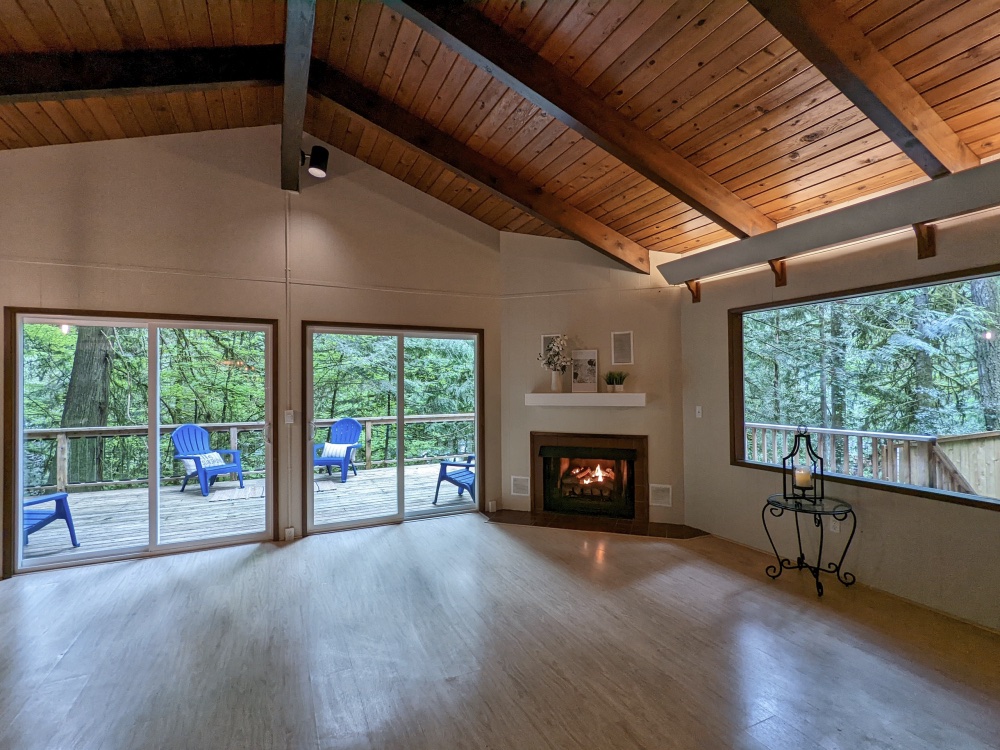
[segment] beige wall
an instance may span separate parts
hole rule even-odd
[[[760,524],[760,504],[776,486],[776,474],[728,466],[728,408],[726,312],[729,308],[1000,262],[1000,219],[954,223],[940,230],[939,257],[918,263],[910,239],[887,241],[863,253],[829,254],[791,263],[789,287],[776,291],[769,272],[707,283],[700,305],[692,305],[685,290],[666,287],[659,275],[633,275],[577,243],[500,233],[337,151],[332,151],[331,176],[326,182],[307,181],[301,194],[288,196],[278,189],[278,129],[273,127],[3,152],[0,157],[0,303],[7,306],[270,318],[279,320],[278,405],[301,412],[301,320],[484,328],[486,409],[485,497],[509,508],[527,508],[528,498],[510,496],[510,477],[529,475],[528,434],[532,430],[649,434],[652,483],[673,485],[670,518],[761,549],[767,545]],[[1000,514],[920,498],[833,485],[842,496],[857,503],[861,524],[849,567],[866,583],[992,627],[1000,627],[1000,555],[996,554]],[[636,358],[626,389],[648,393],[646,409],[524,407],[525,392],[546,390],[549,379],[536,360],[541,333],[570,333],[575,347],[598,348],[601,372],[609,369],[610,331],[634,330]],[[280,527],[301,524],[300,427],[277,426],[284,432],[277,483]],[[694,406],[703,405],[705,418],[694,420]]]
[[[510,476],[530,476],[530,431],[545,431],[649,435],[650,482],[673,486],[673,504],[661,519],[681,523],[684,517],[680,369],[680,290],[666,286],[659,274],[644,276],[630,272],[591,250],[575,243],[503,233],[501,242],[503,276],[502,393],[502,488],[504,508],[529,510],[531,498],[511,495]],[[550,377],[537,360],[541,334],[564,333],[570,336],[571,348],[597,348],[600,374],[611,369],[627,371],[626,391],[647,393],[646,408],[576,407],[525,407],[524,393],[550,390]],[[634,331],[634,366],[611,366],[611,331]],[[569,374],[564,377],[564,389],[570,390]]]
[[[4,306],[83,309],[146,313],[268,318],[278,320],[279,365],[277,402],[281,409],[303,410],[300,373],[302,320],[482,328],[485,332],[487,454],[484,458],[486,497],[499,497],[499,378],[500,368],[499,233],[341,153],[331,152],[331,177],[321,184],[310,180],[299,195],[287,195],[278,188],[279,130],[271,127],[9,151],[0,154],[0,302]],[[274,484],[279,498],[278,528],[301,525],[301,430],[281,425],[281,469]],[[286,205],[288,209],[288,278],[286,298]]]
[[[1000,262],[1000,216],[951,223],[938,229],[938,257],[917,262],[914,240],[904,236],[788,263],[788,287],[775,289],[770,270],[703,284],[701,304],[685,301],[682,307],[686,523],[759,549],[770,549],[761,526],[761,507],[767,495],[780,490],[780,474],[729,465],[727,309],[896,281]],[[994,628],[1000,628],[1000,553],[1000,513],[911,496],[830,483],[827,491],[855,504],[860,525],[846,566],[863,583]],[[795,544],[792,527],[786,524],[780,540],[785,551]],[[843,544],[846,535],[827,535],[828,543]],[[695,407],[703,406],[703,419],[695,419]]]

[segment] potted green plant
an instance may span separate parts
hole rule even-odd
[[[607,384],[609,391],[618,393],[624,390],[624,382],[629,375],[627,373],[620,371],[607,371],[604,376],[605,383]]]

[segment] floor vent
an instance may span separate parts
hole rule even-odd
[[[530,496],[530,481],[529,477],[511,476],[511,496]]]

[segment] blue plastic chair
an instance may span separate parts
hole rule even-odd
[[[438,503],[438,495],[442,481],[448,482],[458,487],[458,494],[460,498],[467,489],[471,498],[475,501],[475,456],[469,455],[464,462],[452,462],[444,461],[440,463],[439,472],[433,505]]]
[[[210,447],[208,432],[199,426],[192,424],[183,424],[172,433],[171,438],[174,445],[176,460],[187,459],[194,461],[196,469],[184,477],[181,492],[185,490],[188,481],[193,477],[198,477],[202,495],[207,497],[211,486],[219,475],[236,473],[239,479],[240,488],[245,487],[241,463],[241,451],[224,449],[215,450]],[[228,462],[217,466],[203,466],[202,459],[204,455],[212,452],[230,456]]]
[[[23,545],[27,546],[29,542],[29,535],[43,528],[55,520],[61,519],[66,522],[73,547],[79,547],[66,492],[61,492],[37,497],[23,502],[22,523]],[[44,509],[32,507],[54,501],[54,509]]]
[[[353,470],[355,477],[358,471],[354,465],[353,458],[355,450],[359,448],[358,440],[363,430],[362,424],[353,418],[343,418],[338,420],[330,427],[328,443],[343,448],[343,455],[323,457],[324,444],[314,444],[314,466],[321,466],[326,467],[327,474],[332,476],[332,467],[339,466],[342,484],[347,481],[349,467]]]

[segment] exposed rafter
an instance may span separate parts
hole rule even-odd
[[[749,0],[756,9],[929,176],[936,177],[978,166],[979,159],[911,85],[831,0]]]
[[[286,190],[298,191],[302,140],[307,100],[309,71],[316,9],[315,0],[287,0],[284,70],[283,107],[281,141],[281,187]]]
[[[271,86],[281,84],[282,47],[278,45],[219,48],[200,48],[177,50],[136,50],[113,52],[0,54],[0,105],[39,100],[65,100],[107,95],[121,96],[256,85]]]
[[[411,145],[464,177],[514,203],[536,217],[562,230],[634,271],[649,273],[650,267],[649,253],[646,249],[553,195],[544,192],[460,142],[453,139],[419,118],[367,89],[339,71],[314,59],[310,76],[311,90]]]
[[[775,223],[662,143],[651,136],[593,93],[496,27],[470,5],[458,0],[384,0],[386,4],[539,107],[737,236],[746,237],[773,230]]]
[[[659,265],[658,269],[669,283],[678,284],[766,263],[775,257],[788,258],[808,252],[882,234],[914,225],[932,222],[989,208],[1000,206],[1000,162],[992,162],[977,168],[942,177],[842,209],[784,226],[767,235],[749,238],[690,255]]]

